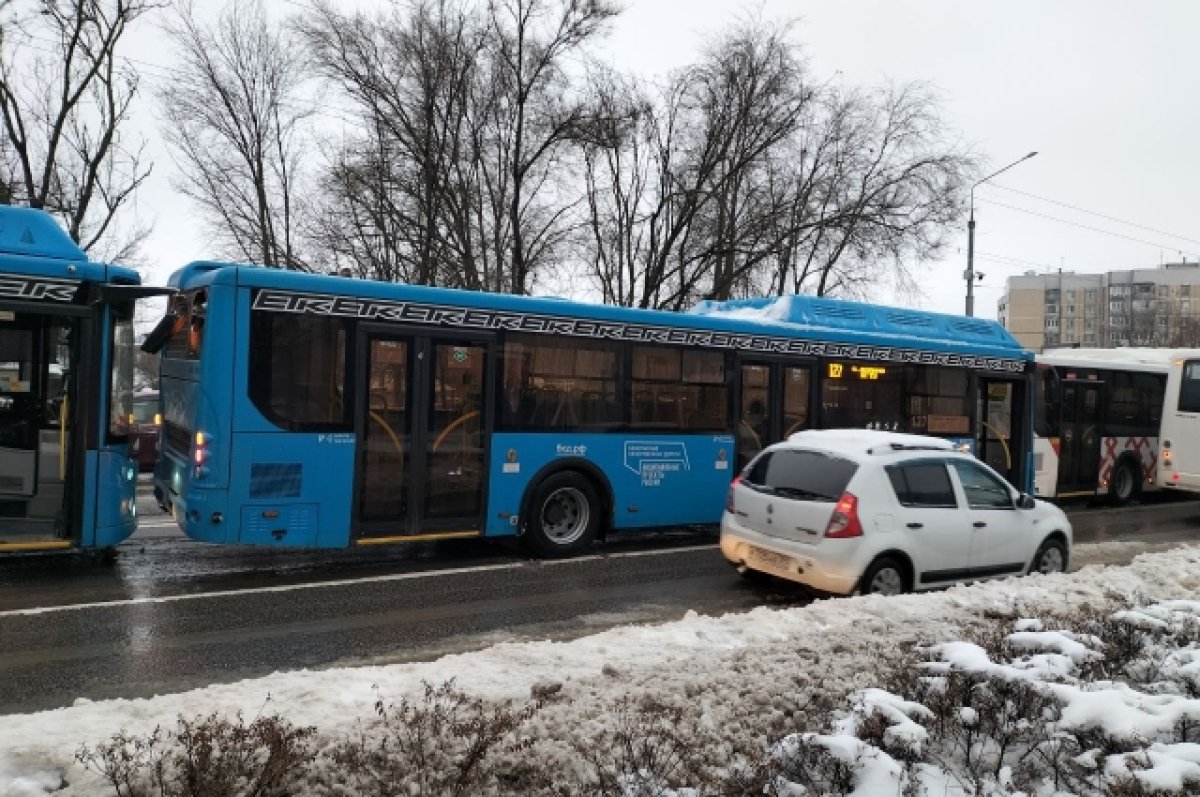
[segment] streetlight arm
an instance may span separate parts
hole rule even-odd
[[[973,264],[975,223],[973,209],[973,197],[975,188],[1000,174],[1037,155],[1038,151],[1032,151],[1023,157],[986,176],[972,184],[969,195],[968,247],[968,257],[967,268],[964,274],[966,281],[966,291],[965,314],[969,317],[974,316],[974,284],[976,277]]]
[[[975,188],[993,178],[1023,162],[1030,159],[1039,153],[1036,151],[1031,151],[1027,155],[984,177],[972,184],[970,191],[970,201],[971,215],[973,218],[973,193]]]

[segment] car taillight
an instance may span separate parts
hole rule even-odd
[[[734,493],[741,480],[741,475],[739,472],[733,479],[731,483],[727,494],[726,511],[731,513],[735,512],[735,504]]]
[[[829,538],[845,538],[862,536],[863,532],[857,513],[857,497],[848,492],[844,492],[837,503],[824,535]]]

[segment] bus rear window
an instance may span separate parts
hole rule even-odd
[[[172,301],[171,312],[176,315],[176,320],[163,351],[163,356],[169,359],[199,359],[203,341],[207,307],[207,290],[199,290],[188,293],[177,294]]]
[[[1178,410],[1182,412],[1200,412],[1200,361],[1193,360],[1185,362],[1182,369],[1182,375],[1178,403]]]

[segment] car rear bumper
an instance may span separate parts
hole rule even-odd
[[[720,541],[721,552],[727,561],[736,567],[744,567],[803,584],[820,591],[843,595],[852,594],[862,573],[853,563],[827,561],[814,555],[808,546],[762,535],[726,520],[722,521]]]

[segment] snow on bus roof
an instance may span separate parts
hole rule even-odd
[[[995,320],[962,316],[837,299],[792,294],[778,297],[762,297],[722,301],[708,300],[700,302],[687,312],[697,315],[734,319],[767,325],[809,329],[818,328],[864,331],[884,335],[893,340],[938,340],[957,345],[982,345],[1023,351],[1023,345]]]

